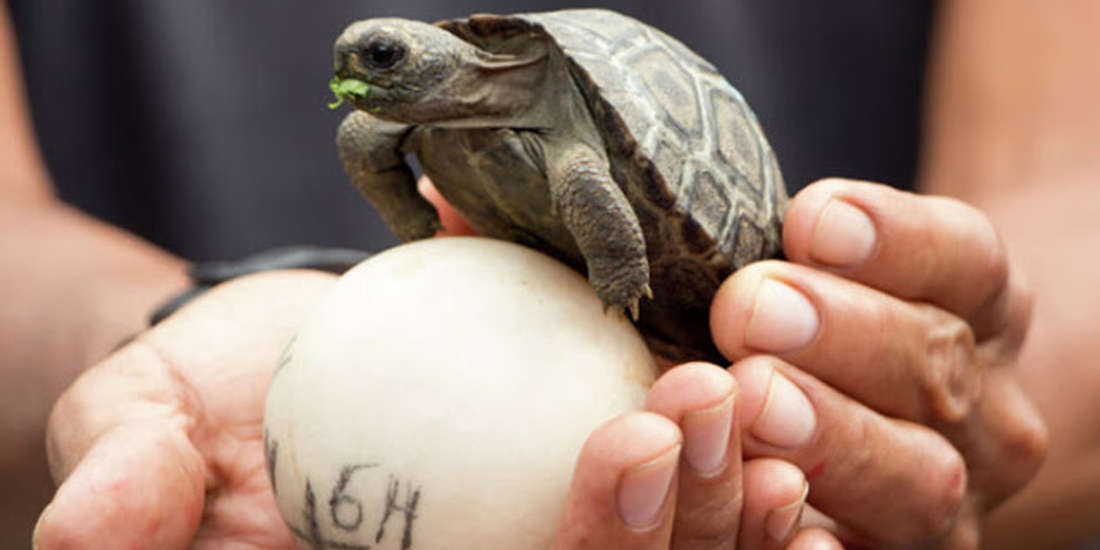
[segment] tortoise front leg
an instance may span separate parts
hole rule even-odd
[[[401,144],[411,127],[380,120],[355,110],[345,118],[339,127],[337,141],[341,160],[352,183],[375,207],[388,227],[404,242],[433,236],[441,227],[438,213],[432,204],[419,194],[412,172],[404,159]]]
[[[628,310],[633,319],[637,320],[640,297],[653,297],[649,285],[649,270],[643,233],[635,213],[621,190],[611,177],[607,160],[603,155],[585,145],[573,144],[551,154],[548,159],[548,177],[554,207],[573,237],[586,261],[589,281],[606,307],[613,307]]]

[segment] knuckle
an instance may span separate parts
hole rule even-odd
[[[943,246],[927,248],[922,252],[916,252],[920,261],[916,263],[928,287],[924,292],[953,288],[965,317],[996,302],[1006,289],[1011,271],[1006,250],[993,222],[978,208],[954,198],[937,196],[933,197],[919,197],[934,214],[923,227],[913,229],[915,239],[929,239]],[[980,289],[962,288],[956,284],[960,275]],[[946,246],[953,247],[957,253],[944,256],[942,252]]]
[[[1028,277],[1021,273],[1016,273],[1013,279],[1013,289],[1021,303],[1021,309],[1026,315],[1029,318],[1033,311],[1036,298],[1036,292],[1034,284]]]
[[[1018,319],[1016,319],[1018,323],[1024,326],[1028,326],[1034,310],[1036,298],[1036,292],[1032,282],[1024,276],[1017,276],[1013,278],[1012,291],[1015,295],[1018,302],[1017,310]]]
[[[925,406],[925,420],[935,422],[956,423],[967,417],[980,392],[980,381],[975,370],[975,339],[969,324],[929,306],[925,306],[932,321],[926,331],[921,349],[924,359],[922,368],[918,367],[917,379]]]
[[[967,469],[964,459],[956,450],[945,442],[941,449],[929,463],[928,484],[930,505],[923,510],[925,514],[921,525],[928,538],[938,538],[948,533],[955,524],[965,498],[967,485]]]
[[[1028,426],[1017,433],[1015,438],[1010,440],[1011,445],[1018,455],[1022,457],[1036,469],[1045,460],[1049,447],[1049,432],[1045,424],[1035,418]]]
[[[1049,444],[1049,434],[1046,426],[1037,415],[1030,411],[1018,418],[1010,424],[1015,428],[1003,435],[1004,454],[1006,465],[1010,464],[1014,466],[1005,470],[1016,474],[1006,481],[1006,489],[1011,492],[1027,483],[1037,472],[1047,455]]]

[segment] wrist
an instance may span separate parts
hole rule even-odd
[[[310,270],[341,274],[368,257],[369,253],[361,250],[341,248],[329,248],[313,246],[291,246],[272,249],[250,255],[236,260],[203,262],[193,264],[186,269],[192,286],[174,294],[171,299],[164,302],[150,315],[150,324],[156,324],[211,288],[238,277],[264,272],[280,270]]]
[[[104,266],[107,272],[96,281],[89,282],[94,288],[87,296],[83,346],[79,368],[82,370],[98,362],[135,336],[149,328],[149,314],[172,297],[191,288],[193,284],[187,274],[187,262],[154,248],[146,243],[141,243],[136,248],[144,253],[113,266]]]

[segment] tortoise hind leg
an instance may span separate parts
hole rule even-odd
[[[547,170],[553,205],[576,242],[586,262],[589,281],[606,307],[613,307],[627,310],[636,321],[638,316],[639,302],[642,296],[652,297],[649,281],[649,269],[644,238],[637,216],[621,190],[611,177],[607,159],[603,154],[581,143],[574,143],[558,148],[553,148],[547,156]]]
[[[337,141],[342,162],[352,183],[378,211],[386,225],[404,242],[433,236],[441,227],[438,213],[432,204],[419,194],[412,172],[405,160],[400,147],[410,130],[409,126],[386,122],[359,111],[354,111],[347,115],[339,127]]]

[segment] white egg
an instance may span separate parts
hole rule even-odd
[[[404,245],[375,256],[347,273],[287,347],[271,385],[265,417],[265,447],[280,512],[303,548],[543,550],[551,540],[561,514],[576,457],[585,439],[600,423],[627,410],[640,408],[657,371],[644,342],[622,314],[606,311],[584,278],[549,257],[513,244],[478,238],[445,238]]]

